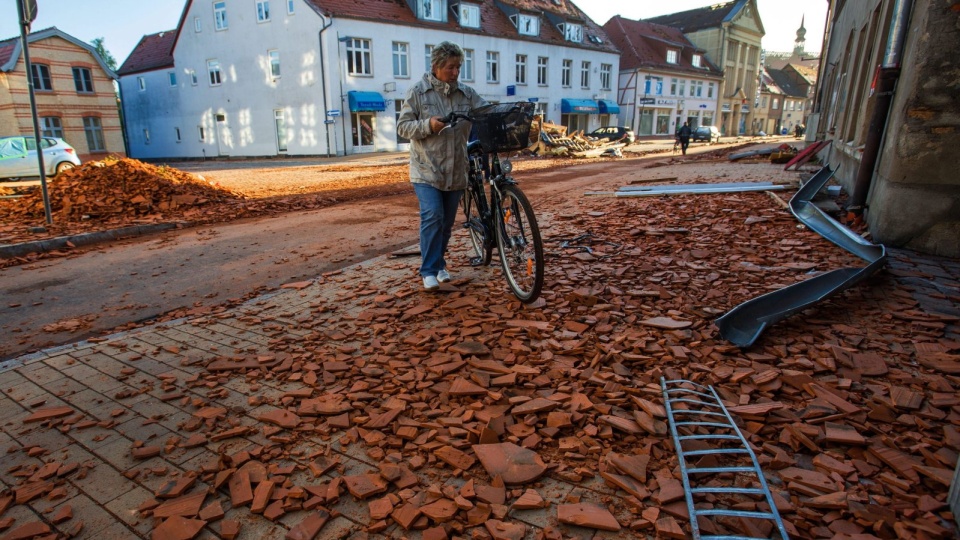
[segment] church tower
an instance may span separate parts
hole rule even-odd
[[[805,38],[806,30],[804,26],[805,16],[803,16],[801,22],[800,28],[797,30],[793,56],[800,57],[804,54],[805,50]]]

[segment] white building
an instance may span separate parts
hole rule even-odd
[[[118,72],[131,157],[145,158],[301,155],[334,155],[407,149],[407,142],[396,135],[396,121],[405,92],[429,69],[429,50],[442,40],[458,43],[467,54],[460,78],[489,101],[535,101],[546,119],[584,130],[617,123],[616,79],[619,68],[619,52],[600,28],[568,0],[421,0],[402,2],[360,2],[353,0],[188,0],[176,30],[144,37]]]
[[[643,21],[635,21],[615,16],[604,25],[607,34],[622,51],[618,88],[618,102],[622,105],[624,121],[633,128],[637,136],[673,135],[685,121],[692,129],[699,126],[715,125],[722,72],[709,61],[704,50],[694,46],[679,29]]]

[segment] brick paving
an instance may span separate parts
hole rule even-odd
[[[437,296],[419,292],[414,260],[381,257],[252,300],[237,308],[195,318],[188,318],[28,355],[6,363],[0,375],[0,409],[5,413],[0,438],[0,488],[14,492],[45,463],[77,464],[77,470],[50,478],[41,496],[0,512],[0,518],[15,520],[9,530],[36,520],[68,536],[82,521],[81,538],[149,538],[159,521],[138,509],[151,508],[155,495],[180,480],[197,477],[189,493],[209,491],[203,506],[219,500],[225,511],[224,520],[211,521],[196,538],[218,538],[225,519],[240,522],[239,538],[282,538],[311,512],[293,509],[272,521],[243,506],[232,508],[227,483],[217,489],[213,483],[225,460],[237,466],[252,455],[273,466],[294,465],[290,473],[274,475],[284,488],[327,485],[342,477],[376,472],[385,462],[409,463],[410,443],[398,439],[379,444],[361,424],[337,430],[320,421],[293,437],[260,421],[263,413],[293,405],[297,390],[335,388],[363,405],[348,420],[364,420],[387,399],[401,398],[429,418],[446,420],[451,408],[465,418],[484,410],[443,393],[430,402],[411,395],[441,381],[420,368],[463,339],[482,339],[491,328],[503,334],[485,342],[504,346],[493,356],[502,362],[537,343],[559,355],[576,356],[583,346],[562,315],[576,313],[595,326],[603,313],[575,300],[589,294],[580,285],[600,275],[582,267],[588,257],[556,263],[549,282],[559,291],[547,303],[562,316],[551,320],[540,315],[540,306],[526,308],[505,298],[500,304],[476,305],[477,290],[503,289],[499,268],[457,267],[453,285]],[[812,314],[802,315],[776,329],[770,348],[787,347],[790,332],[803,332],[804,319],[831,318],[854,327],[870,323],[861,314],[873,310],[876,317],[898,317],[890,302],[899,302],[905,310],[902,335],[872,334],[872,344],[894,351],[923,335],[945,343],[960,343],[960,262],[894,249],[889,269]],[[551,506],[527,511],[494,506],[494,517],[526,525],[526,538],[552,537],[559,529],[565,538],[631,538],[655,535],[652,524],[638,519],[634,501],[582,467],[568,466],[554,453],[550,472],[528,486],[506,488],[510,501],[532,486]],[[318,538],[364,537],[421,538],[422,530],[404,530],[394,519],[372,524],[367,503],[340,489],[339,498],[324,502],[335,515],[324,525]],[[557,523],[557,505],[571,500],[612,509],[623,530],[610,532]],[[421,491],[460,490],[468,479],[489,482],[475,465],[470,473],[452,470],[426,451],[424,466],[415,468]],[[670,279],[645,282],[646,291],[612,290],[638,301],[633,305],[599,305],[627,320],[633,310],[646,317],[651,296],[669,299]],[[245,375],[215,374],[207,369],[212,360],[254,358],[270,368],[247,370]],[[632,253],[644,275],[659,275],[650,262],[666,264],[666,252]],[[545,216],[546,235],[570,232],[560,222],[578,220],[562,209]],[[66,406],[73,412],[48,422],[23,423],[30,413]],[[342,370],[360,371],[367,380],[384,377],[385,395],[368,394],[361,377],[346,378]],[[185,429],[208,407],[222,408],[225,414],[200,429]],[[659,445],[663,456],[671,453],[665,436],[623,439],[628,446]],[[549,322],[549,331],[489,324],[494,319]],[[303,373],[272,371],[278,356],[292,353]],[[419,423],[441,431],[440,441],[455,440],[460,424]],[[391,380],[395,361],[416,367],[417,377]],[[451,532],[468,537],[487,537],[484,526],[465,528],[461,519]],[[336,462],[335,468],[317,476],[310,469],[317,455]],[[693,349],[712,334],[701,325],[700,334],[687,335],[684,345]],[[600,447],[581,446],[587,455],[566,455],[574,461],[598,460]],[[135,460],[133,448],[159,446],[159,455]],[[68,504],[74,518],[53,524],[51,515]],[[212,440],[227,428],[248,428],[241,436]],[[199,432],[209,438],[203,445],[188,447],[185,440]],[[600,270],[624,273],[624,267],[601,261]],[[491,386],[486,404],[497,403],[501,391]],[[828,312],[852,304],[858,308],[845,316]],[[570,434],[598,433],[590,423]],[[658,365],[638,359],[650,372],[660,372]],[[453,249],[462,257],[463,239],[459,236]],[[621,403],[614,388],[607,394],[612,403]],[[319,378],[313,385],[303,381],[309,372]],[[526,380],[527,390],[544,382]],[[815,528],[802,536],[823,536]],[[527,434],[512,438],[530,444]],[[600,439],[613,437],[601,428]],[[399,489],[401,498],[416,495]],[[654,237],[670,233],[647,231]],[[324,369],[309,369],[310,361]],[[576,390],[560,383],[559,390]]]

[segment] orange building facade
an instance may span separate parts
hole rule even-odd
[[[125,148],[115,88],[116,75],[102,61],[91,46],[53,27],[32,33],[28,37],[39,123],[43,135],[61,138],[74,147],[83,162],[100,159],[110,155],[125,156]],[[33,135],[33,125],[23,53],[19,37],[0,42],[0,135]]]

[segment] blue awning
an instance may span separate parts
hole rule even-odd
[[[561,99],[561,112],[565,114],[595,114],[599,112],[597,101],[585,99]]]
[[[348,93],[349,108],[351,112],[372,111],[383,111],[387,108],[384,99],[380,93],[376,92],[350,91]]]
[[[619,106],[616,102],[609,100],[598,100],[599,110],[600,114],[619,114],[620,110]]]

